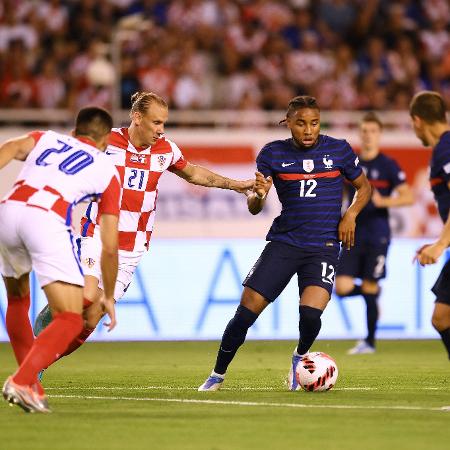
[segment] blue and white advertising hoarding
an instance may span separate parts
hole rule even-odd
[[[241,283],[264,247],[264,241],[255,239],[155,239],[140,265],[137,273],[125,296],[117,305],[118,327],[109,334],[99,326],[90,340],[173,340],[220,339],[225,326],[234,313],[242,290]],[[379,338],[436,338],[437,334],[430,323],[434,297],[430,290],[442,267],[443,261],[436,265],[422,268],[412,262],[415,250],[425,242],[419,240],[398,239],[393,241],[387,261],[388,278],[384,281],[380,301],[380,311]],[[298,293],[297,282],[294,278],[277,301],[266,309],[247,336],[251,339],[296,339],[298,335]],[[320,338],[354,339],[365,336],[365,307],[361,296],[340,300],[334,296],[324,314]],[[45,304],[43,292],[34,282],[32,286],[32,305],[30,313],[32,320]],[[3,283],[0,288],[0,340],[7,340],[5,325],[6,299]]]

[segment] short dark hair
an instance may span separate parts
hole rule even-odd
[[[113,120],[109,112],[102,108],[96,107],[85,107],[78,112],[75,123],[75,135],[88,136],[97,141],[110,132],[113,125]]]
[[[280,121],[280,124],[286,121],[286,119],[292,116],[297,110],[304,109],[317,109],[319,112],[320,110],[315,97],[304,95],[300,95],[302,96],[297,96],[293,98],[289,101],[288,108],[286,114],[286,118]]]
[[[361,120],[361,124],[363,123],[370,122],[377,123],[381,130],[383,128],[383,124],[380,119],[378,115],[375,112],[371,111],[366,113],[365,113]]]
[[[410,116],[416,116],[425,121],[426,123],[433,124],[437,122],[446,122],[446,106],[443,98],[438,92],[432,91],[421,91],[414,96],[410,104]]]

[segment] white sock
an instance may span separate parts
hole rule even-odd
[[[225,378],[225,374],[219,374],[213,371],[212,371],[210,376],[217,377],[224,379]]]

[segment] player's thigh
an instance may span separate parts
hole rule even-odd
[[[450,327],[450,304],[440,302],[436,301],[432,317],[432,323],[435,328],[440,331],[444,331]]]
[[[245,285],[242,295],[240,303],[243,307],[244,306],[251,311],[259,315],[269,304],[265,297],[251,288]]]
[[[364,259],[362,273],[362,279],[367,280],[377,281],[385,278],[386,274],[386,262],[388,250],[388,245],[377,245],[375,246],[369,246],[366,251],[366,255]]]
[[[46,295],[52,314],[64,312],[71,312],[81,314],[83,302],[83,288],[80,286],[59,281],[55,281],[44,286],[43,289]]]
[[[262,296],[267,302],[271,302],[275,300],[285,288],[297,270],[298,262],[299,249],[295,247],[282,243],[271,241],[267,245],[243,282],[243,286],[250,288]]]
[[[323,311],[327,305],[330,298],[330,294],[328,290],[324,288],[319,286],[312,285],[304,288],[303,292],[300,299],[300,306],[307,306],[319,309]]]
[[[28,274],[32,268],[31,258],[26,248],[19,235],[18,228],[24,219],[23,215],[26,207],[22,205],[5,203],[0,205],[0,272],[4,277],[19,280],[24,274]]]
[[[75,247],[75,242],[70,230],[60,218],[51,212],[46,212],[36,208],[30,208],[26,215],[27,221],[21,224],[19,234],[25,246],[31,257],[32,265],[40,285],[42,287],[54,282],[62,282],[79,286],[83,286],[84,283],[83,274]]]
[[[441,271],[439,276],[431,290],[436,296],[436,303],[440,303],[450,305],[450,259],[444,265]]]
[[[304,256],[297,272],[298,278],[299,296],[301,299],[301,304],[306,294],[310,297],[311,288],[307,293],[305,289],[311,286],[321,288],[321,290],[312,290],[318,293],[320,305],[325,297],[329,300],[333,288],[336,268],[338,261],[338,253],[335,249],[305,251]]]

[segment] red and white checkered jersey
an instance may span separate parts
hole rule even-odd
[[[134,252],[143,252],[148,248],[155,217],[156,203],[158,192],[157,186],[160,177],[166,170],[183,169],[188,164],[177,145],[163,136],[153,146],[146,148],[136,148],[130,141],[127,128],[113,128],[106,153],[116,166],[120,174],[122,190],[119,221],[119,249]],[[81,236],[93,236],[98,225],[97,214],[97,206],[94,202],[89,205],[81,222]]]
[[[120,189],[119,173],[109,158],[95,147],[93,141],[86,139],[81,139],[50,131],[34,131],[29,134],[35,141],[35,146],[25,160],[24,165],[12,190],[3,198],[2,202],[21,202],[29,206],[51,211],[55,213],[64,220],[66,224],[70,226],[72,209],[75,204],[94,198],[100,198],[99,205],[99,213],[119,215]]]

